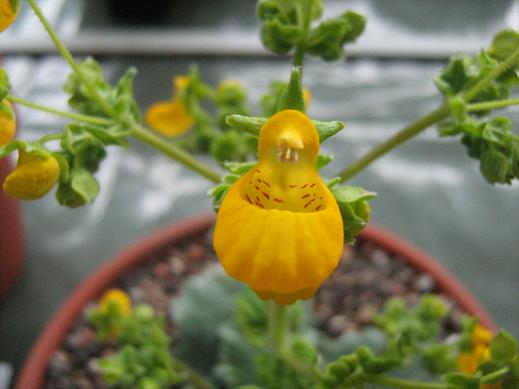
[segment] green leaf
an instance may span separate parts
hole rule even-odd
[[[489,49],[489,53],[494,56],[500,60],[504,60],[508,57],[515,51],[519,48],[519,33],[511,28],[509,28],[501,31],[496,34]]]
[[[264,345],[268,330],[268,318],[264,303],[259,299],[255,293],[250,290],[247,290],[239,296],[236,302],[236,311],[235,316],[237,325],[241,332],[254,345],[259,346]]]
[[[301,112],[305,112],[305,105],[303,96],[303,92],[301,80],[301,69],[297,67],[293,67],[291,74],[290,80],[287,87],[281,95],[279,101],[277,111],[279,112],[288,109],[292,109],[297,110]]]
[[[258,136],[261,128],[266,122],[269,119],[258,117],[252,117],[237,115],[232,115],[227,117],[226,122],[229,126],[245,131],[252,135]],[[320,141],[322,143],[330,137],[336,134],[344,128],[344,123],[339,121],[328,121],[328,122],[312,120],[312,123],[315,125],[319,135]]]
[[[481,381],[480,376],[473,376],[460,373],[449,373],[444,376],[444,382],[447,384],[449,389],[480,389]]]
[[[510,183],[511,181],[507,173],[511,167],[510,162],[501,152],[494,148],[489,148],[482,153],[480,160],[480,170],[485,179],[491,184],[500,183]]]
[[[93,201],[97,196],[99,192],[99,184],[92,174],[86,168],[74,166],[70,171],[68,179],[65,181],[60,181],[56,194],[56,198],[60,204],[73,208],[87,204]]]
[[[320,154],[317,156],[316,165],[317,169],[320,170],[326,166],[333,161],[334,157],[333,155],[325,154]]]
[[[370,348],[366,346],[361,346],[357,349],[356,353],[359,362],[363,369],[365,373],[370,374],[381,374],[388,371],[393,369],[401,364],[401,359],[393,356],[376,356]]]
[[[368,224],[370,215],[370,209],[368,201],[375,197],[376,193],[367,191],[360,187],[342,186],[334,186],[331,190],[336,199],[343,219],[344,229],[344,238],[347,243],[352,243],[363,228]]]
[[[10,87],[11,87],[9,78],[7,73],[4,68],[0,68],[0,101],[2,101],[9,93]]]
[[[518,343],[516,339],[509,333],[503,330],[501,330],[492,340],[490,344],[491,357],[492,361],[503,362],[508,362],[513,360],[517,356],[518,352]]]

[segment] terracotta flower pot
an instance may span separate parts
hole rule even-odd
[[[145,262],[151,257],[151,253],[160,251],[173,243],[181,242],[198,235],[211,227],[214,221],[214,215],[205,215],[183,221],[164,229],[137,242],[101,267],[89,277],[83,281],[51,318],[30,352],[16,384],[15,389],[38,389],[42,387],[48,363],[53,353],[59,346],[87,304],[98,297],[108,288],[116,282],[123,274]],[[487,313],[467,290],[435,260],[401,239],[377,227],[370,226],[362,232],[360,239],[370,241],[390,253],[397,255],[417,269],[427,272],[443,292],[457,302],[460,307],[469,314],[479,317],[483,325],[495,331],[496,327]]]
[[[0,189],[0,301],[4,299],[8,293],[19,279],[22,271],[25,249],[20,206],[17,201],[9,197]],[[0,160],[0,185],[12,169],[11,162],[5,158]]]

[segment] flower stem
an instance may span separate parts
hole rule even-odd
[[[460,95],[462,96],[466,102],[469,102],[475,97],[489,84],[501,75],[505,71],[515,63],[519,58],[519,49],[518,49],[508,56],[506,60],[497,67],[490,72],[482,79],[472,87],[464,94]]]
[[[132,135],[143,142],[154,147],[174,159],[214,182],[218,182],[220,178],[219,174],[178,147],[165,141],[138,124],[132,125]],[[117,116],[115,111],[108,101],[103,98],[98,92],[95,86],[91,83],[66,47],[62,43],[50,24],[36,4],[34,0],[27,0],[54,43],[56,47],[63,57],[71,67],[84,86],[88,89],[92,98],[107,115],[116,120]]]
[[[165,154],[183,164],[187,167],[212,181],[216,183],[220,181],[220,175],[210,167],[199,161],[191,155],[172,143],[166,141],[137,123],[132,126],[132,135],[139,140],[159,150]]]
[[[12,95],[8,95],[7,98],[9,100],[20,105],[26,106],[33,109],[45,112],[66,118],[87,123],[95,124],[100,125],[109,125],[115,122],[109,119],[69,112],[62,111],[46,106],[34,103],[18,97]]]
[[[481,382],[484,384],[492,383],[505,375],[509,372],[509,368],[508,367],[504,367],[504,368],[498,370],[492,373],[490,373],[482,377]]]
[[[497,109],[515,105],[519,105],[519,99],[506,99],[508,100],[493,101],[474,103],[467,105],[467,112],[483,111]]]
[[[346,181],[361,171],[372,162],[379,158],[392,149],[417,135],[430,126],[445,118],[449,115],[449,108],[445,103],[436,110],[420,118],[403,129],[398,133],[384,142],[376,146],[358,160],[343,170],[339,175],[342,181]],[[502,63],[472,87],[465,93],[460,95],[465,102],[469,102],[475,97],[489,84],[498,77],[519,59],[519,49],[517,49]],[[481,105],[486,106],[490,110],[492,107],[499,108],[509,105],[515,105],[517,99],[512,99],[499,102],[489,102],[473,104],[469,104],[469,110],[476,111],[481,109]]]
[[[380,385],[386,387],[401,389],[447,389],[448,385],[440,383],[425,383],[402,379],[386,376],[375,376],[366,378],[364,382],[369,383]]]
[[[279,356],[281,354],[288,330],[288,309],[286,305],[280,305],[272,301],[267,301],[268,326],[272,350]]]
[[[62,56],[71,67],[76,75],[81,81],[86,88],[87,88],[93,99],[108,116],[114,117],[115,113],[113,108],[99,93],[95,87],[91,84],[86,76],[82,71],[79,65],[75,61],[72,55],[60,40],[56,33],[35,2],[35,0],[28,0],[28,2],[47,32]]]
[[[431,125],[447,117],[449,113],[449,109],[447,105],[444,104],[434,111],[418,119],[384,142],[376,146],[365,155],[342,171],[339,175],[342,181],[346,181],[358,173],[371,163],[392,149],[417,135]]]
[[[297,15],[298,23],[303,32],[300,43],[296,47],[296,49],[293,60],[293,66],[302,67],[306,50],[306,42],[310,26],[312,10],[313,6],[313,0],[306,0],[303,5],[301,1],[295,3]]]

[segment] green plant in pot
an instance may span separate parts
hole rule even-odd
[[[406,127],[329,180],[318,174],[334,157],[318,153],[321,144],[344,128],[341,121],[325,122],[313,120],[304,113],[310,98],[303,88],[304,60],[307,55],[331,61],[343,58],[345,45],[358,39],[367,20],[351,10],[323,21],[321,0],[260,0],[257,5],[263,43],[275,54],[293,54],[290,80],[273,83],[270,93],[262,99],[263,116],[251,116],[244,89],[235,82],[224,82],[215,89],[204,83],[197,70],[175,79],[173,99],[155,104],[146,114],[146,122],[163,137],[146,128],[133,96],[132,81],[136,70],[130,69],[113,86],[106,82],[99,65],[92,58],[78,64],[61,42],[34,0],[27,0],[72,70],[65,87],[71,111],[64,112],[27,101],[9,93],[9,80],[4,71],[0,78],[0,98],[7,113],[11,102],[71,119],[63,131],[30,140],[11,140],[10,127],[2,124],[0,158],[18,151],[18,165],[2,184],[5,192],[16,199],[31,200],[43,197],[56,186],[56,198],[61,205],[76,208],[93,202],[101,189],[94,176],[110,146],[125,147],[129,138],[137,139],[212,181],[215,185],[209,192],[217,212],[213,243],[226,275],[215,269],[194,277],[171,315],[184,330],[181,347],[172,354],[164,320],[145,304],[132,307],[125,292],[111,289],[87,315],[99,339],[115,345],[113,353],[98,360],[97,366],[105,384],[117,387],[157,388],[183,384],[187,387],[300,388],[382,387],[427,389],[519,388],[519,360],[516,340],[504,330],[494,335],[474,318],[466,318],[458,337],[447,342],[438,335],[447,310],[440,298],[425,295],[416,307],[408,307],[399,299],[391,300],[375,318],[377,340],[361,339],[354,349],[323,346],[326,336],[312,326],[308,306],[302,301],[310,299],[338,265],[345,243],[352,243],[370,218],[369,200],[376,194],[362,188],[349,186],[344,183],[381,156],[437,123],[442,136],[459,136],[470,157],[478,160],[483,177],[491,184],[508,184],[519,177],[519,137],[513,133],[508,117],[488,117],[493,110],[519,103],[509,92],[518,83],[519,33],[509,29],[496,34],[489,48],[473,56],[455,55],[435,81],[445,100],[441,106]],[[196,158],[193,153],[209,153],[228,173],[224,174]],[[165,136],[186,135],[177,141],[165,140]],[[196,360],[192,354],[194,350],[207,356]],[[207,101],[215,106],[213,114],[206,109]]]

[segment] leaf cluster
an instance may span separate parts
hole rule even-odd
[[[257,16],[261,23],[261,38],[265,47],[277,54],[287,54],[296,47],[302,47],[308,54],[321,58],[326,61],[332,61],[341,58],[344,54],[344,45],[355,41],[362,33],[365,27],[366,21],[365,17],[352,11],[347,11],[336,17],[320,21],[323,5],[321,0],[286,1],[282,0],[259,0],[257,6]]]
[[[137,305],[132,313],[123,316],[114,304],[110,304],[107,309],[94,308],[88,314],[88,321],[95,327],[97,336],[102,340],[112,339],[116,346],[115,354],[97,360],[97,364],[101,372],[102,379],[106,384],[119,388],[160,389],[182,381],[181,375],[175,371],[174,364],[169,351],[170,338],[165,331],[164,317],[156,317],[153,308],[147,305]]]
[[[447,66],[435,80],[437,87],[444,95],[449,104],[451,114],[449,118],[440,123],[438,127],[440,136],[445,137],[459,136],[470,157],[479,160],[480,170],[484,178],[491,184],[511,184],[513,180],[519,178],[519,136],[513,133],[511,120],[503,116],[489,117],[490,109],[473,110],[464,97],[464,93],[482,79],[497,68],[511,53],[519,48],[519,35],[516,31],[508,29],[497,34],[488,50],[484,50],[475,56],[459,54],[453,57]],[[483,102],[487,103],[498,102],[508,98],[512,88],[519,83],[519,61],[507,69],[502,75],[482,89],[471,99],[471,103]]]

